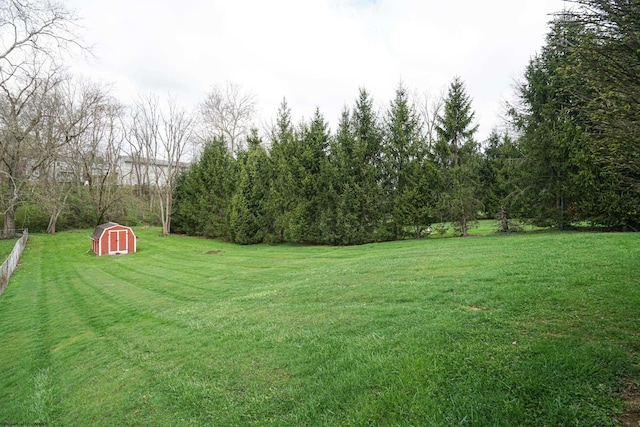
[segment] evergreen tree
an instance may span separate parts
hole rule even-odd
[[[378,118],[373,106],[373,100],[367,91],[362,87],[352,113],[352,123],[356,146],[362,161],[360,167],[356,166],[361,200],[359,204],[358,221],[364,233],[365,241],[378,241],[384,238],[380,232],[380,226],[383,219],[384,197],[382,186],[383,171],[382,156],[382,134]]]
[[[227,150],[227,145],[222,137],[217,137],[205,145],[204,149],[199,159],[185,174],[181,179],[174,195],[176,201],[173,230],[194,235],[230,239],[229,216],[232,196],[234,192],[236,177],[236,166],[233,158]]]
[[[332,153],[332,161],[335,168],[336,210],[335,244],[358,244],[380,240],[384,238],[380,228],[383,217],[382,164],[382,143],[381,132],[373,106],[373,102],[366,90],[362,89],[351,114],[346,109],[342,114]]]
[[[247,141],[248,145],[248,151],[240,156],[245,159],[240,169],[237,187],[232,200],[230,219],[231,236],[234,242],[242,244],[252,244],[264,242],[267,227],[266,220],[266,202],[268,198],[269,182],[271,174],[269,158],[256,129],[252,129]]]
[[[569,0],[576,5],[556,21],[562,32],[564,45],[570,48],[570,59],[558,71],[567,83],[565,89],[575,99],[572,108],[579,110],[583,118],[582,123],[578,123],[586,134],[585,148],[578,153],[582,156],[581,168],[575,180],[583,196],[578,209],[593,221],[605,225],[640,231],[640,145],[638,136],[640,132],[640,50],[640,2],[634,1],[587,0]],[[566,34],[579,36],[567,40]]]
[[[284,99],[279,109],[277,121],[272,133],[270,154],[271,168],[270,186],[266,206],[266,216],[267,220],[266,241],[270,243],[282,243],[286,241],[290,231],[291,221],[295,211],[297,185],[294,175],[294,170],[298,167],[294,163],[297,156],[296,151],[298,147],[295,141],[294,131],[291,122],[291,111]]]
[[[500,134],[494,129],[489,136],[487,145],[484,151],[480,171],[480,177],[483,199],[484,212],[488,217],[500,220],[500,229],[506,233],[510,228],[510,217],[515,212],[521,215],[522,211],[518,205],[519,195],[518,177],[521,170],[522,156],[516,144],[508,134]]]
[[[519,92],[523,107],[512,115],[522,134],[520,145],[526,160],[524,182],[532,217],[542,224],[549,222],[562,228],[574,220],[585,220],[609,226],[640,230],[640,179],[637,172],[640,168],[640,147],[637,136],[640,132],[640,83],[637,77],[640,71],[640,40],[637,36],[640,30],[640,4],[636,2],[614,2],[606,0],[571,0],[577,7],[558,15],[553,21],[543,51],[531,61]]]
[[[422,227],[430,225],[431,221],[430,217],[435,204],[430,195],[430,190],[433,178],[433,164],[428,161],[426,144],[422,131],[422,127],[415,108],[409,101],[407,92],[403,86],[399,85],[394,99],[391,103],[385,122],[385,134],[383,151],[384,155],[385,212],[386,216],[383,224],[388,231],[388,237],[392,239],[403,238],[405,227],[412,226],[418,235]]]
[[[351,127],[350,112],[345,108],[342,113],[334,143],[331,149],[330,160],[334,174],[332,182],[336,192],[334,232],[331,243],[336,244],[350,244],[361,243],[365,241],[364,232],[358,220],[357,212],[361,209],[355,203],[361,203],[363,198],[357,179],[357,168],[360,157],[357,150],[355,137]]]
[[[464,236],[468,236],[468,226],[471,221],[475,220],[480,209],[480,202],[478,192],[478,178],[479,154],[478,146],[473,137],[478,128],[474,123],[474,113],[471,108],[471,100],[460,77],[456,77],[450,85],[445,102],[443,114],[439,116],[437,129],[438,137],[435,147],[435,153],[436,161],[442,172],[444,188],[440,198],[440,207],[444,215],[453,222],[457,230]]]
[[[326,239],[326,211],[329,206],[329,179],[327,171],[328,165],[327,153],[329,144],[328,126],[320,112],[317,108],[309,125],[304,125],[296,142],[301,146],[294,152],[298,156],[291,162],[295,166],[294,178],[297,185],[295,209],[290,227],[290,241],[300,243],[324,243]]]
[[[585,123],[583,115],[578,107],[578,101],[568,89],[579,76],[565,74],[562,70],[570,66],[573,61],[570,51],[570,45],[579,40],[580,36],[563,25],[561,21],[555,21],[547,38],[547,44],[539,55],[532,59],[525,73],[525,80],[519,88],[519,96],[524,108],[512,112],[515,122],[521,133],[519,145],[524,157],[522,172],[522,186],[525,202],[529,207],[528,217],[532,219],[539,225],[555,225],[562,230],[571,219],[566,215],[567,207],[579,205],[581,200],[590,191],[579,185],[577,180],[591,174],[591,165],[583,131]]]

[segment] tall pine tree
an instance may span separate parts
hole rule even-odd
[[[426,141],[422,131],[422,126],[414,106],[410,101],[406,89],[400,84],[397,89],[386,116],[385,125],[383,153],[383,163],[385,198],[385,217],[382,224],[390,239],[402,238],[405,233],[405,227],[411,226],[415,232],[419,235],[422,228],[430,225],[431,221],[430,217],[435,204],[431,195],[433,176],[433,164],[429,162]]]
[[[236,243],[245,244],[252,244],[264,242],[267,227],[266,218],[266,202],[268,198],[269,185],[271,175],[270,164],[268,156],[256,129],[252,129],[251,133],[248,138],[248,152],[242,156],[245,160],[240,169],[237,187],[232,200],[230,216],[231,237]]]
[[[199,159],[185,174],[180,180],[174,194],[175,200],[175,213],[172,223],[172,227],[175,232],[183,232],[188,234],[228,239],[230,238],[229,219],[229,214],[236,181],[236,166],[235,161],[227,149],[227,145],[222,137],[215,137],[212,141],[207,143]]]
[[[521,218],[523,212],[519,203],[520,188],[518,178],[522,172],[522,155],[517,145],[507,133],[501,135],[495,128],[490,135],[483,153],[482,161],[479,173],[482,191],[484,213],[487,217],[500,220],[500,230],[506,232],[510,231],[511,223],[510,219],[515,213]]]
[[[566,89],[575,99],[573,107],[578,109],[585,119],[580,124],[587,135],[586,149],[581,150],[584,162],[595,168],[593,173],[582,167],[575,181],[581,188],[582,199],[578,209],[593,221],[605,225],[640,231],[640,89],[640,1],[584,0],[568,0],[575,5],[559,21],[565,34],[578,33],[580,39],[564,40],[565,44],[571,47],[571,61],[559,70],[569,84]]]
[[[331,202],[329,196],[328,153],[329,139],[328,126],[319,110],[316,109],[314,116],[308,125],[303,125],[297,141],[299,149],[295,151],[297,157],[291,160],[296,167],[294,178],[297,183],[295,211],[290,226],[289,240],[298,243],[326,243],[326,212]]]
[[[474,122],[474,113],[471,107],[471,99],[467,93],[464,84],[460,78],[456,77],[450,85],[445,101],[444,111],[438,118],[438,123],[437,127],[438,139],[434,148],[436,161],[441,170],[444,186],[440,199],[440,205],[444,218],[451,220],[459,233],[463,236],[467,236],[470,222],[475,220],[481,204],[479,194],[478,170],[479,164],[479,147],[473,137],[479,127]]]
[[[381,131],[373,106],[373,101],[365,89],[361,89],[357,101],[350,115],[346,109],[342,114],[332,152],[332,161],[335,168],[336,198],[336,233],[335,244],[359,244],[383,239],[380,227],[383,218],[382,161],[382,142]]]
[[[295,160],[297,156],[296,150],[300,147],[296,144],[294,131],[291,121],[291,112],[285,99],[283,100],[279,109],[276,125],[272,131],[270,152],[269,152],[271,167],[270,187],[266,203],[266,216],[267,222],[266,241],[270,243],[284,243],[289,236],[291,223],[297,202],[297,184],[294,173],[297,167]]]
[[[512,111],[515,123],[521,134],[519,145],[524,158],[521,180],[524,200],[529,207],[527,216],[539,225],[554,225],[562,230],[572,219],[567,215],[568,207],[579,206],[591,191],[578,181],[594,181],[587,178],[592,172],[583,129],[586,124],[577,99],[568,89],[575,84],[579,76],[566,74],[563,70],[571,67],[575,60],[571,53],[571,46],[580,40],[579,30],[574,26],[567,26],[563,18],[554,22],[541,53],[532,59],[526,70],[524,81],[519,88],[519,95],[522,106]]]

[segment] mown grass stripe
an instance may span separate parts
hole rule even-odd
[[[621,377],[638,378],[640,296],[635,277],[640,277],[640,240],[631,234],[557,233],[396,242],[345,248],[286,246],[237,246],[215,241],[172,236],[160,238],[156,229],[140,230],[137,255],[99,258],[87,253],[86,232],[33,237],[16,280],[0,300],[0,346],[0,365],[9,369],[0,379],[0,396],[12,403],[0,407],[0,418],[27,422],[38,414],[54,425],[365,425],[445,425],[466,423],[480,425],[613,425],[621,403],[616,397]]]

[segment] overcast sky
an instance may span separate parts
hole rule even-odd
[[[514,80],[520,77],[529,60],[543,45],[550,14],[563,8],[562,0],[190,0],[68,0],[81,18],[86,42],[94,46],[94,58],[77,65],[76,70],[98,80],[113,84],[115,94],[125,103],[138,94],[155,93],[161,96],[171,95],[188,106],[196,107],[213,85],[233,81],[257,96],[260,115],[259,124],[273,121],[283,97],[288,101],[295,122],[309,118],[318,106],[333,130],[344,105],[352,106],[361,86],[368,90],[379,108],[386,108],[399,82],[409,89],[436,95],[445,89],[456,75],[462,78],[472,99],[480,129],[477,136],[481,141],[500,120],[502,102],[511,97]]]

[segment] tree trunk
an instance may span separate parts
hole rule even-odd
[[[160,202],[160,212],[162,227],[162,233],[164,237],[170,234],[170,223],[171,217],[170,219],[171,207],[171,196],[170,193],[165,201],[163,195],[159,196],[158,198]]]
[[[468,236],[468,231],[466,215],[466,211],[463,203],[462,205],[462,213],[460,223],[461,221],[461,228],[463,238]]]
[[[503,205],[501,208],[501,223],[502,231],[506,233],[507,232],[509,232],[509,225],[508,214],[506,209]]]
[[[4,226],[3,231],[2,238],[13,238],[15,235],[15,213],[17,198],[17,192],[15,186],[14,180],[9,180],[8,188],[7,193],[7,208],[4,214]]]
[[[57,221],[60,215],[64,209],[68,198],[68,194],[66,194],[61,202],[54,204],[50,212],[50,217],[48,225],[46,232],[49,234],[56,234],[56,227]]]
[[[563,195],[560,193],[556,195],[556,204],[557,208],[559,211],[559,220],[557,226],[558,230],[564,230],[564,199]]]
[[[15,207],[11,206],[5,211],[4,218],[4,226],[3,231],[2,238],[11,238],[15,236]]]
[[[170,229],[172,213],[172,199],[173,195],[171,190],[167,192],[167,197],[165,207],[166,211],[165,215],[166,223],[165,231],[165,235],[169,235],[170,233]]]
[[[51,234],[55,234],[56,232],[56,228],[57,220],[61,212],[57,210],[57,212],[51,214],[46,232],[46,233]]]

